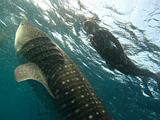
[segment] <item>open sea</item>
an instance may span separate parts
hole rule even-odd
[[[79,2],[76,0],[0,0],[0,120],[62,120],[61,115],[58,111],[56,103],[41,84],[34,81],[25,81],[18,84],[15,80],[14,72],[15,68],[23,62],[22,58],[16,55],[16,52],[14,46],[15,34],[19,24],[23,19],[27,18],[30,22],[38,27],[49,35],[72,59],[77,65],[86,78],[90,81],[96,92],[107,108],[114,120],[160,120],[160,91],[157,87],[157,83],[152,78],[146,78],[149,83],[144,84],[141,78],[132,76],[127,76],[116,70],[110,70],[103,59],[99,56],[95,50],[91,45],[83,29],[82,24],[84,17],[97,16],[99,19],[99,25],[107,29],[115,35],[122,45],[127,55],[140,67],[148,69],[154,72],[160,72],[160,0],[80,0]],[[148,95],[151,91],[152,96]]]

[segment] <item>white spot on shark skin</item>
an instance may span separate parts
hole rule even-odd
[[[84,98],[84,95],[81,95],[81,98]]]
[[[102,113],[105,113],[105,110],[102,110]]]
[[[91,96],[90,100],[94,99],[92,98]]]
[[[91,95],[95,95],[92,91]]]
[[[66,75],[69,75],[71,73],[67,72]]]
[[[74,92],[74,89],[71,89],[71,92]]]
[[[75,112],[76,113],[80,112],[80,109],[76,109]]]
[[[79,78],[74,79],[78,81],[79,81]]]
[[[75,70],[73,70],[69,73],[75,73]]]
[[[77,71],[73,70],[73,74],[74,73]]]
[[[65,82],[65,81],[63,81],[62,83],[64,86]]]
[[[61,66],[58,70],[62,70]]]
[[[85,104],[85,107],[88,107],[89,105],[90,104]]]
[[[70,92],[65,92],[65,95],[68,95],[69,93]]]
[[[70,81],[71,80],[67,80],[68,84]]]
[[[75,100],[72,100],[71,102],[72,104],[75,103]]]
[[[96,112],[96,115],[99,115],[99,112]]]
[[[93,119],[93,115],[89,115],[88,117],[89,119]]]

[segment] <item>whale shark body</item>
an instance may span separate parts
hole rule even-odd
[[[30,23],[25,20],[20,23],[16,33],[15,43],[15,47],[18,54],[22,54],[28,61],[28,63],[18,66],[15,71],[16,80],[19,82],[26,80],[32,79],[37,81],[41,83],[47,89],[49,93],[57,102],[60,108],[62,115],[65,120],[111,120],[111,118],[108,114],[106,109],[100,100],[96,95],[94,90],[90,84],[79,70],[71,59],[65,54],[63,50],[58,47],[46,34],[36,27],[35,27]]]

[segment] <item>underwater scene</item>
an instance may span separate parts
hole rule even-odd
[[[0,120],[77,120],[160,120],[160,4],[159,0],[0,0]],[[43,51],[43,47],[48,50],[51,49],[48,53],[48,55],[55,55],[55,59],[49,60],[44,59],[47,63],[38,64],[37,71],[41,70],[43,74],[35,72],[33,66],[24,67],[20,70],[20,66],[32,60],[38,52]],[[34,55],[29,60],[25,58],[24,51],[26,46],[31,42],[29,38],[33,38],[35,46],[43,46],[25,54],[29,55]],[[48,81],[53,77],[55,81],[63,76],[62,86],[60,84],[60,95],[57,95],[58,92],[51,87],[56,83]],[[67,92],[63,87],[63,81],[68,82],[65,87],[74,86],[71,91],[75,89],[76,93]],[[64,94],[68,94],[63,98],[66,106],[60,106],[56,103],[62,103],[58,97]],[[67,74],[72,74],[78,82],[68,80]],[[46,58],[47,54],[39,54],[40,58],[34,61],[42,60],[42,57]],[[53,71],[57,70],[60,63],[62,69],[59,74]],[[69,100],[73,97],[77,103],[71,106],[69,102],[75,103]],[[105,117],[103,107],[105,108],[110,117]],[[48,88],[43,84],[43,79],[47,79]],[[53,60],[59,60],[55,65],[49,64],[50,62],[54,64]],[[73,75],[74,71],[77,71],[78,79]],[[39,78],[42,82],[37,82],[34,78]],[[81,82],[83,86],[78,91]],[[20,75],[16,72],[19,67]],[[79,104],[82,102],[86,108]],[[42,65],[49,69],[43,69]],[[71,64],[73,68],[67,67]],[[22,44],[23,39],[26,43]],[[26,28],[20,28],[24,25]],[[38,37],[38,43],[35,42]],[[27,74],[25,70],[28,67]],[[60,107],[66,107],[64,110]],[[49,45],[50,41],[53,46]],[[18,49],[19,45],[23,46]],[[94,96],[91,91],[95,92]],[[42,42],[45,38],[46,42]],[[55,44],[58,46],[55,49]],[[70,73],[67,73],[67,68]],[[57,74],[59,75],[56,80]]]

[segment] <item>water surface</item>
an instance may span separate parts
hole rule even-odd
[[[146,68],[154,72],[160,71],[160,4],[158,0],[99,0],[81,0],[81,7],[76,0],[0,0],[0,57],[0,119],[3,120],[48,120],[61,120],[61,117],[58,113],[57,107],[54,100],[49,95],[43,86],[36,82],[30,81],[17,84],[14,77],[14,69],[22,62],[21,57],[16,55],[14,45],[15,32],[21,20],[27,17],[30,21],[44,31],[69,55],[91,83],[109,111],[115,120],[160,120],[160,92],[157,88],[156,82],[152,79],[148,79],[149,83],[144,85],[141,78],[135,77],[127,76],[115,70],[116,71],[109,70],[103,59],[99,56],[89,42],[87,37],[83,31],[81,23],[85,16],[90,16],[95,15],[100,19],[99,24],[113,33],[119,40],[122,44],[127,55],[140,67]],[[148,91],[151,91],[153,97],[148,96]]]

